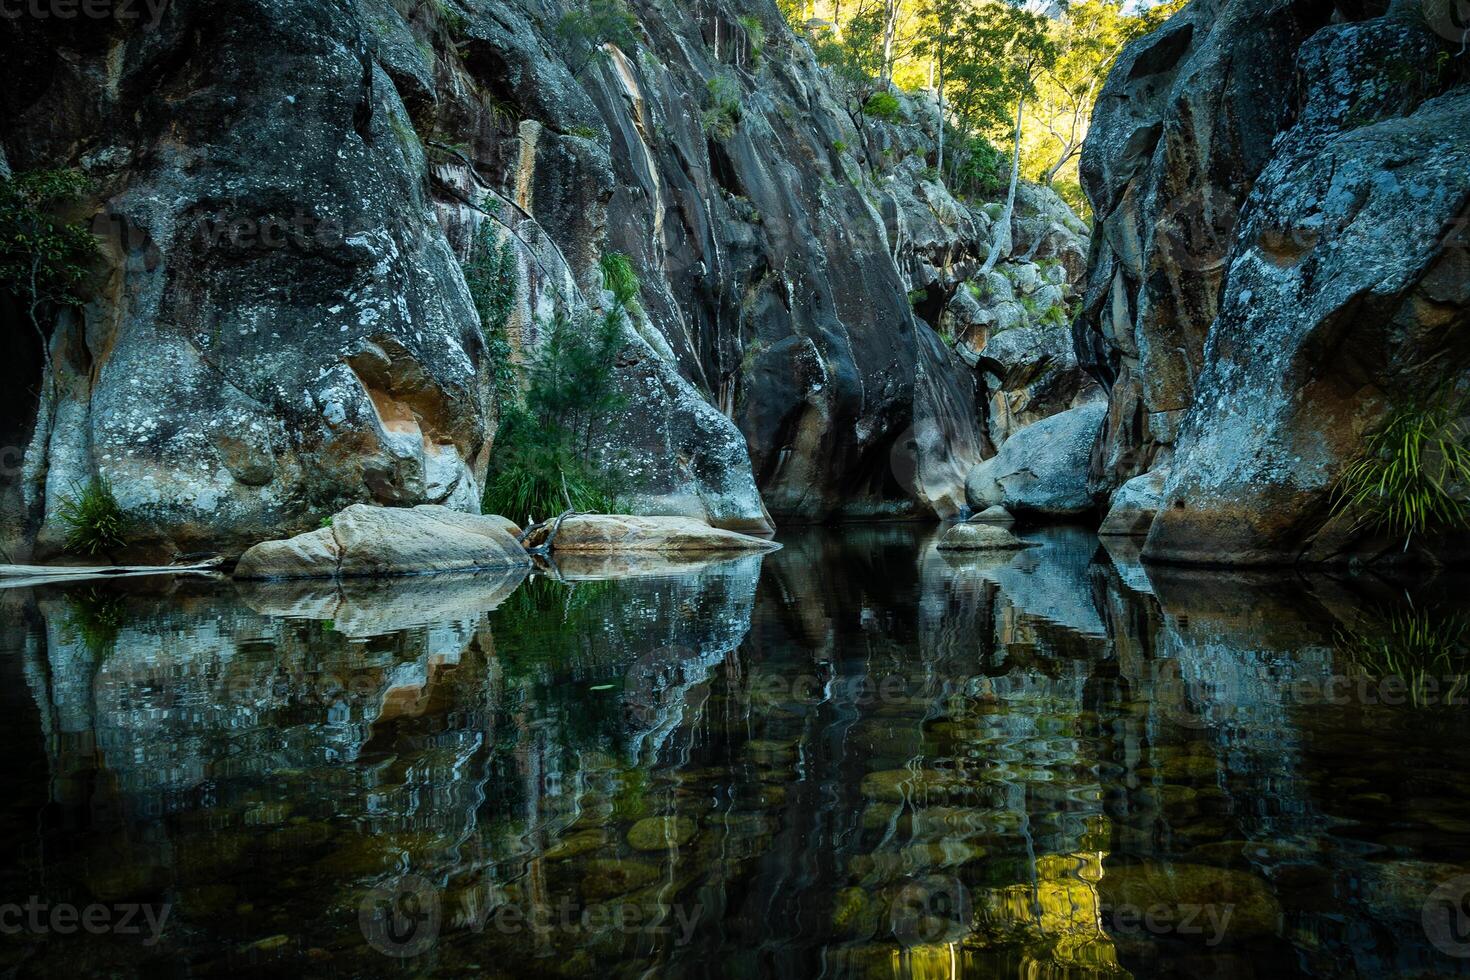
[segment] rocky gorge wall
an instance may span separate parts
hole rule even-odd
[[[1146,532],[1145,559],[1194,563],[1271,564],[1405,554],[1397,543],[1332,507],[1333,485],[1391,413],[1429,397],[1461,397],[1470,383],[1470,256],[1465,226],[1470,212],[1470,72],[1453,6],[1435,1],[1381,7],[1302,0],[1198,0],[1122,53],[1100,96],[1081,161],[1082,180],[1097,215],[1083,311],[1074,325],[1078,354],[1109,392],[1109,409],[1090,464],[1093,493],[1120,502],[1117,528]],[[1409,558],[1463,559],[1463,538],[1412,541]]]
[[[5,546],[14,558],[56,555],[63,540],[56,512],[65,493],[99,473],[111,479],[142,553],[237,550],[259,539],[308,530],[346,503],[439,504],[474,512],[494,439],[496,359],[461,271],[486,222],[514,257],[514,294],[505,329],[513,360],[532,358],[552,312],[605,308],[597,262],[611,250],[629,254],[644,285],[613,370],[628,405],[598,437],[627,470],[634,512],[682,514],[749,531],[788,521],[961,512],[966,474],[1019,427],[1100,394],[1066,343],[1066,309],[1086,259],[1085,229],[1050,191],[1023,186],[1008,258],[986,282],[975,282],[1000,205],[962,204],[932,180],[933,104],[905,98],[905,121],[873,126],[874,175],[860,167],[857,139],[811,54],[768,3],[681,5],[654,0],[630,5],[639,25],[631,51],[609,45],[583,64],[555,29],[566,8],[545,2],[177,0],[146,21],[25,18],[0,24],[0,56],[25,70],[0,99],[6,169],[80,168],[94,187],[77,214],[103,241],[98,285],[85,309],[61,315],[42,352],[21,325],[9,332],[11,381],[34,394],[28,410],[7,421],[24,463],[0,477]],[[713,124],[714,78],[728,104]]]

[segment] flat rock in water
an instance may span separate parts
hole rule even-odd
[[[511,531],[513,525],[503,517],[471,515],[436,505],[423,505],[412,508],[387,508],[356,504],[333,516],[331,525],[284,540],[264,542],[247,550],[236,567],[235,578],[259,579],[375,577],[480,569],[505,569],[529,566],[530,559]]]
[[[967,522],[955,525],[945,532],[937,546],[940,550],[971,551],[988,551],[1015,550],[1031,547],[1031,544],[1018,538],[1003,528],[994,525],[971,523]]]
[[[969,519],[970,523],[1007,525],[1015,523],[1015,517],[1001,505],[992,505]]]
[[[554,553],[699,552],[713,553],[751,552],[775,550],[781,546],[772,541],[732,531],[715,528],[697,519],[670,516],[650,517],[623,515],[581,515],[567,518],[553,540],[552,549]],[[525,543],[527,547],[537,547],[545,541],[551,528],[543,527],[532,533]]]

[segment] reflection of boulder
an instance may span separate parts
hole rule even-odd
[[[243,601],[260,614],[280,618],[330,621],[336,631],[348,636],[363,637],[450,620],[472,620],[498,607],[528,574],[525,568],[385,580],[361,579],[258,582],[241,580],[235,586]]]
[[[1097,548],[1097,538],[1091,533],[1080,528],[1058,527],[1027,535],[1027,541],[1041,545],[1022,552],[1013,560],[982,573],[997,583],[1004,597],[1021,612],[1047,620],[1084,636],[1102,636],[1105,632],[1101,618],[1092,601],[1092,590],[1088,571]]]
[[[745,558],[689,552],[677,552],[665,554],[642,552],[626,554],[609,553],[605,554],[569,552],[556,554],[555,565],[562,579],[569,582],[598,580],[698,575],[728,563],[745,561]]]
[[[1099,542],[1111,560],[1112,566],[1125,586],[1135,592],[1152,595],[1153,589],[1147,571],[1141,561],[1142,541],[1134,536],[1099,536]]]
[[[780,546],[768,540],[737,532],[713,527],[700,520],[683,517],[648,517],[625,515],[586,514],[568,518],[557,528],[555,524],[532,531],[524,542],[529,549],[544,545],[553,530],[552,552],[558,556],[569,553],[620,554],[631,552],[737,553],[775,550]]]

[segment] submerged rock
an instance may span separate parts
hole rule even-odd
[[[651,883],[659,877],[659,868],[650,862],[637,859],[595,859],[585,862],[586,873],[581,882],[581,889],[584,899],[590,902],[599,901],[634,891]]]
[[[1094,509],[1095,501],[1088,487],[1088,464],[1106,409],[1104,402],[1092,402],[1060,413],[1025,428],[1013,435],[995,456],[973,469],[966,484],[970,506],[978,509],[1001,505],[1011,512],[1026,512],[1057,517],[1081,515]]]
[[[1175,911],[1180,917],[1174,935],[1215,945],[1220,942],[1236,943],[1277,932],[1281,924],[1281,906],[1264,881],[1245,872],[1198,864],[1176,863],[1106,867],[1099,888],[1105,919],[1109,911],[1163,909]],[[1184,925],[1184,914],[1214,910],[1215,917]]]
[[[660,816],[643,818],[632,825],[626,835],[630,846],[639,851],[661,851],[687,844],[695,835],[698,826],[691,818],[679,816]]]
[[[375,577],[477,569],[507,569],[529,566],[530,558],[509,532],[504,518],[469,515],[438,506],[423,505],[409,509],[352,505],[333,517],[331,525],[286,540],[262,542],[246,551],[235,569],[235,578],[256,579]]]
[[[683,552],[728,553],[775,550],[781,546],[771,541],[733,531],[715,528],[701,521],[683,517],[644,517],[628,515],[580,515],[564,520],[552,543],[552,552],[594,554],[636,552]],[[532,532],[525,543],[530,549],[541,545],[550,533],[549,525]]]
[[[1001,527],[987,524],[961,523],[949,528],[941,538],[936,547],[942,550],[957,551],[992,551],[1015,550],[1031,547],[1029,543],[1022,540]]]

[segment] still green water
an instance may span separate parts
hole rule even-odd
[[[933,549],[935,528],[895,525],[785,532],[781,552],[690,568],[561,567],[562,576],[437,578],[335,587],[187,581],[0,592],[4,762],[0,767],[0,968],[21,976],[150,975],[776,977],[1445,975],[1470,972],[1470,708],[1463,703],[1470,588],[1453,579],[1413,581],[1146,569],[1081,529],[1028,534],[1040,547],[1007,556],[949,556]]]

